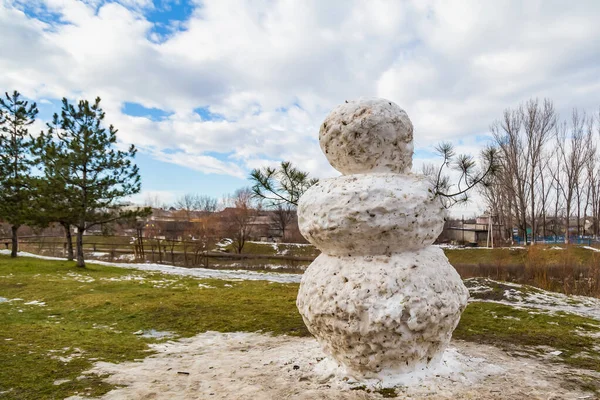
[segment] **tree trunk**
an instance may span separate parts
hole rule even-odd
[[[11,257],[13,258],[17,257],[18,247],[18,231],[19,227],[18,225],[14,225],[12,227],[11,225],[12,239]]]
[[[77,229],[76,243],[77,253],[77,266],[85,269],[85,265],[83,249],[83,236],[84,230],[79,227]]]
[[[70,262],[74,260],[74,255],[72,239],[71,230],[71,225],[66,223],[62,225],[65,231],[65,237],[67,245],[67,258]]]
[[[535,188],[534,183],[535,179],[534,175],[535,171],[535,168],[531,168],[531,188],[530,192],[531,200],[530,198],[531,204],[531,244],[532,245],[536,243],[537,226],[536,225],[535,202]]]
[[[571,209],[570,208],[570,200],[567,200],[566,214],[567,214],[566,218],[565,229],[565,244],[569,244],[570,216]]]

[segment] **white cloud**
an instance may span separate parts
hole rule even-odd
[[[320,151],[316,137],[320,123],[331,108],[346,99],[364,96],[384,96],[404,107],[414,122],[417,148],[430,148],[440,140],[465,140],[487,132],[489,126],[504,110],[534,96],[554,98],[560,111],[566,112],[573,107],[598,109],[600,95],[600,26],[594,16],[600,14],[600,4],[594,0],[571,3],[503,1],[498,2],[418,0],[404,2],[374,1],[289,1],[203,0],[188,20],[176,24],[180,28],[158,39],[144,13],[154,6],[150,0],[121,0],[117,2],[64,0],[2,1],[0,6],[0,35],[3,50],[0,59],[0,88],[16,88],[32,99],[72,98],[102,96],[108,120],[119,128],[122,142],[132,142],[158,159],[206,172],[245,176],[247,169],[287,159],[321,177],[335,174]],[[133,102],[173,113],[160,120],[127,116],[121,112],[124,102]],[[25,3],[41,12],[61,15],[59,24],[26,16],[21,10]],[[192,110],[205,106],[224,120],[206,121]]]

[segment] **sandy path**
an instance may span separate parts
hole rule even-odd
[[[103,396],[103,400],[128,399],[250,399],[255,400],[288,399],[379,399],[381,395],[360,390],[351,390],[352,384],[340,378],[327,360],[320,361],[323,354],[315,340],[311,338],[274,337],[255,333],[233,333],[225,334],[209,332],[187,339],[153,345],[159,353],[141,361],[120,364],[100,363],[90,372],[111,375],[106,381],[126,387],[114,390]],[[455,341],[445,357],[443,365],[427,377],[406,377],[407,386],[400,388],[398,398],[425,399],[594,399],[593,395],[573,389],[567,389],[563,379],[571,374],[583,374],[584,372],[570,370],[564,366],[533,359],[510,356],[493,347]],[[83,398],[71,396],[71,400]],[[600,379],[599,373],[593,379]]]

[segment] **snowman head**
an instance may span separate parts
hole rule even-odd
[[[320,128],[319,139],[321,148],[331,165],[344,175],[377,172],[408,173],[412,167],[413,145],[413,126],[406,112],[393,102],[383,99],[361,99],[347,102],[336,107],[326,118]]]

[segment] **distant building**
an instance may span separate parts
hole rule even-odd
[[[447,242],[475,246],[483,246],[487,245],[489,235],[490,225],[489,216],[481,216],[476,218],[474,222],[465,222],[458,220],[453,221],[451,225],[444,227],[444,230],[440,236],[441,240]],[[493,222],[491,225],[491,230],[493,234],[494,242],[499,243],[502,239],[503,225]]]

